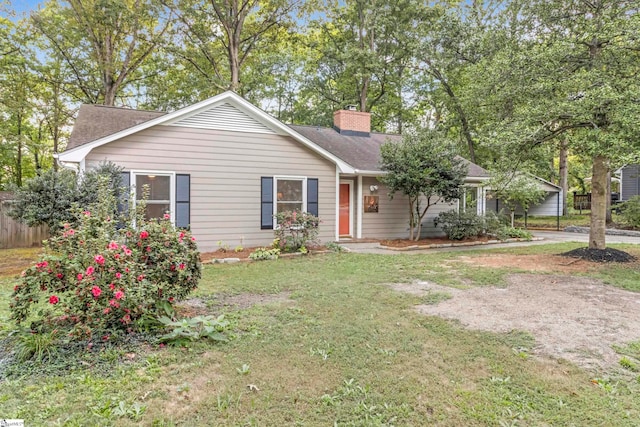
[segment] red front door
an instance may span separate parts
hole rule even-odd
[[[340,185],[339,204],[339,235],[344,236],[350,235],[350,185],[341,183]]]

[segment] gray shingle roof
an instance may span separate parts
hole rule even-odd
[[[395,134],[372,133],[368,136],[352,136],[344,135],[331,128],[327,128],[312,126],[289,125],[292,129],[301,134],[318,145],[346,162],[355,168],[362,171],[380,171],[380,147],[386,142],[400,142],[402,138],[401,135]],[[479,166],[465,159],[461,159],[468,165],[468,177],[487,178],[490,176],[486,170]]]
[[[349,164],[359,170],[374,171],[380,171],[380,147],[387,141],[399,142],[402,139],[400,135],[376,133],[372,133],[368,136],[354,136],[344,135],[331,128],[327,128],[312,126],[289,125],[292,129]]]
[[[66,149],[69,150],[101,138],[115,133],[166,114],[162,112],[138,110],[97,105],[92,105],[84,104],[80,108],[69,139]]]
[[[327,128],[312,126],[290,125],[293,130],[360,171],[380,171],[380,147],[386,142],[401,142],[401,136],[396,134],[372,133],[368,136],[354,136],[341,134],[332,128]],[[138,110],[85,104],[81,106],[66,149],[68,150],[85,144],[167,114],[162,112]],[[464,160],[468,165],[468,177],[486,178],[490,176],[488,172],[476,164]]]

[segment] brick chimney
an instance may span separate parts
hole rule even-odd
[[[369,136],[371,129],[371,120],[370,113],[356,111],[356,107],[352,105],[348,105],[345,109],[336,111],[334,113],[334,129],[341,134],[351,136]]]

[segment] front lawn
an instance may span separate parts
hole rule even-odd
[[[27,425],[274,425],[433,425],[454,426],[515,425],[602,425],[633,426],[640,425],[640,386],[632,369],[614,369],[608,372],[590,372],[566,362],[530,355],[536,338],[519,331],[501,334],[464,329],[459,323],[416,313],[414,305],[439,303],[394,290],[384,284],[413,282],[418,279],[459,288],[505,284],[506,273],[523,269],[517,265],[490,268],[461,261],[489,254],[485,251],[383,256],[381,255],[331,254],[264,262],[206,265],[199,288],[184,310],[205,314],[226,313],[236,337],[227,344],[198,343],[188,348],[162,347],[156,343],[134,342],[123,348],[81,349],[82,356],[56,359],[56,364],[10,367],[11,376],[0,381],[0,417],[25,419]],[[639,292],[631,283],[640,283],[640,268],[636,265],[575,271],[570,274],[587,274]],[[559,253],[577,245],[547,245],[494,251],[521,254]],[[0,277],[0,291],[6,303],[15,279]],[[4,334],[13,327],[7,324],[7,307],[0,308]],[[636,255],[640,254],[634,247],[626,247]],[[0,370],[6,368],[0,354]]]

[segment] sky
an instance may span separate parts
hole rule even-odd
[[[23,13],[28,12],[32,10],[36,10],[39,4],[43,3],[44,0],[9,0],[9,9],[15,11],[18,19]]]

